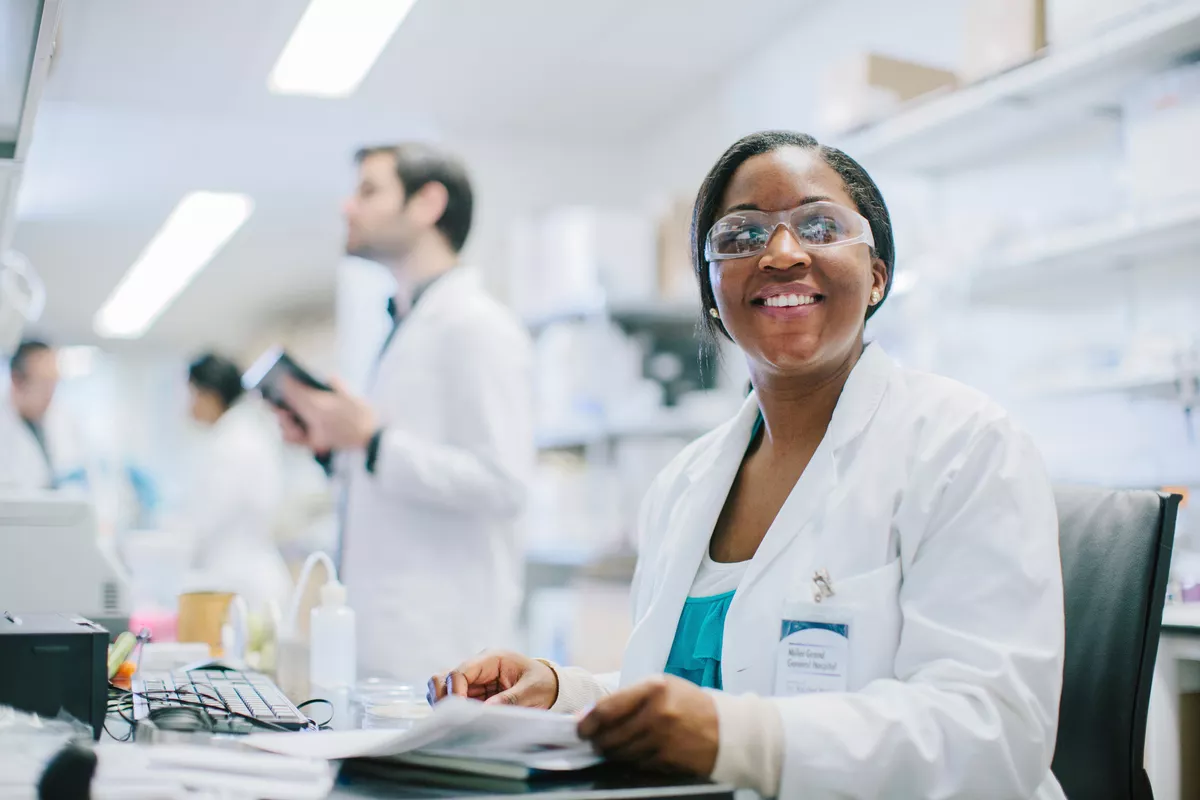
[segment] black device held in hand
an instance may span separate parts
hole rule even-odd
[[[285,404],[283,392],[283,382],[285,377],[290,377],[303,385],[322,391],[332,391],[332,387],[316,378],[304,369],[281,348],[275,347],[261,355],[244,374],[242,378],[243,387],[248,391],[259,391],[265,400],[282,409],[295,413]]]

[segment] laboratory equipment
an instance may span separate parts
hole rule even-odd
[[[0,494],[0,591],[0,608],[19,613],[59,613],[84,616],[111,630],[126,630],[129,616],[129,582],[111,550],[98,536],[93,506],[85,499],[46,492]]]
[[[98,739],[104,722],[107,697],[107,661],[109,634],[102,626],[72,614],[44,613],[20,614],[0,611],[0,706],[9,706],[50,718],[58,717],[60,710],[91,726],[94,737]]]

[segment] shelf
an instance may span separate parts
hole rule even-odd
[[[1200,603],[1180,603],[1178,604],[1169,604],[1164,607],[1162,623],[1164,628],[1183,629],[1193,630],[1200,634]]]
[[[1083,273],[1094,275],[1098,269],[1115,269],[1149,263],[1156,259],[1185,252],[1200,245],[1200,200],[1194,204],[1150,212],[1129,212],[1110,219],[1065,229],[1052,236],[1032,241],[1026,246],[1008,250],[975,271],[970,279],[973,299],[984,300],[1028,293],[1029,287],[1050,280],[1067,278]]]
[[[1118,107],[1131,81],[1165,68],[1200,47],[1200,0],[1180,0],[1141,14],[1086,41],[1062,48],[1050,47],[1030,63],[960,89],[916,99],[889,118],[845,134],[835,143],[871,168],[890,167],[934,173],[945,172],[975,164],[1088,116]]]
[[[1198,381],[1195,376],[1184,376],[1182,372],[1171,373],[1149,373],[1141,375],[1124,375],[1117,373],[1110,376],[1097,376],[1093,378],[1078,380],[1068,380],[1040,386],[1037,391],[1039,395],[1051,397],[1057,396],[1062,397],[1090,394],[1127,394],[1146,398],[1175,399],[1180,397],[1182,384],[1186,381]],[[1197,387],[1193,385],[1193,396]]]
[[[524,323],[530,331],[536,333],[553,324],[568,322],[581,322],[591,320],[608,319],[628,329],[695,327],[700,319],[698,304],[686,304],[676,301],[659,300],[615,304],[611,307],[599,306],[590,307],[586,306],[569,307],[553,311],[527,316]]]
[[[630,423],[616,423],[610,426],[589,428],[584,427],[568,430],[546,431],[537,436],[538,450],[545,451],[578,449],[605,444],[619,440],[667,438],[696,439],[727,420],[705,422],[670,414]]]
[[[605,547],[534,548],[526,551],[524,560],[527,567],[569,571],[575,573],[605,579],[627,580],[632,578],[637,558],[636,553],[628,548],[615,548],[610,545]]]

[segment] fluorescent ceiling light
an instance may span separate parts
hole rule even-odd
[[[305,95],[328,98],[344,98],[354,93],[414,4],[416,0],[311,0],[269,76],[268,87],[273,93]]]
[[[254,207],[250,197],[240,194],[197,191],[185,196],[124,277],[95,317],[94,328],[99,335],[111,338],[137,338],[143,334],[244,223]]]

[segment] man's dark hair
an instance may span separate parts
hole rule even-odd
[[[447,202],[445,210],[436,225],[454,251],[460,252],[466,241],[471,227],[473,208],[473,193],[467,172],[463,164],[455,157],[430,145],[419,143],[362,147],[355,155],[356,164],[371,156],[386,153],[394,158],[398,177],[407,198],[412,196],[428,183],[441,183],[447,190]]]
[[[227,410],[244,392],[241,378],[241,372],[237,365],[229,359],[214,353],[207,353],[194,360],[189,368],[189,382],[197,388],[214,393],[221,401]]]
[[[33,339],[26,339],[21,341],[10,360],[10,371],[12,376],[19,378],[25,378],[27,374],[28,361],[31,356],[40,352],[52,352],[52,347],[44,341]]]
[[[763,131],[746,136],[733,144],[718,160],[706,177],[699,191],[693,211],[691,230],[691,248],[694,271],[699,282],[702,306],[702,325],[711,336],[725,332],[719,321],[710,317],[709,310],[716,307],[704,252],[705,239],[716,218],[726,188],[736,170],[749,158],[787,147],[815,151],[841,178],[859,213],[868,221],[875,243],[872,256],[880,258],[886,266],[887,276],[883,298],[866,312],[867,320],[880,308],[890,292],[893,280],[895,251],[890,215],[883,197],[875,182],[858,162],[837,148],[821,144],[810,135],[791,131]]]

